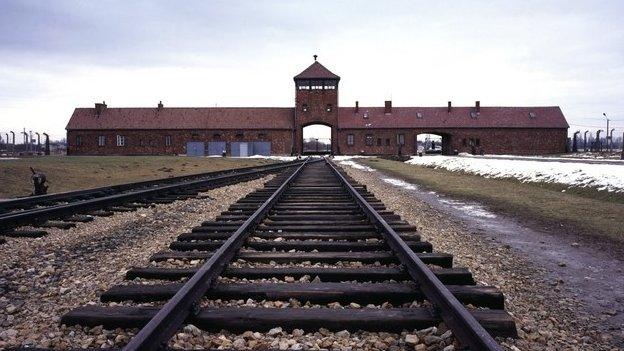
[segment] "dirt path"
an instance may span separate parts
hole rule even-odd
[[[344,167],[355,179],[365,184],[389,207],[411,223],[418,226],[425,240],[432,242],[437,251],[444,251],[454,254],[458,266],[464,265],[470,268],[478,281],[500,287],[506,295],[507,310],[516,317],[521,339],[503,341],[508,347],[515,346],[524,350],[564,350],[573,349],[612,350],[624,347],[624,291],[623,262],[603,251],[568,241],[563,237],[523,225],[512,218],[491,212],[480,204],[460,201],[421,189],[418,185],[406,182],[363,167]]]

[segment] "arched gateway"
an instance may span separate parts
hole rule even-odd
[[[337,140],[338,113],[338,85],[340,77],[330,71],[318,62],[315,54],[315,62],[302,72],[294,77],[296,93],[295,91],[294,131],[295,135],[294,137],[293,154],[302,154],[309,149],[304,149],[303,132],[304,127],[317,124],[327,126],[331,128],[331,141]],[[331,154],[338,154],[337,142],[331,142]]]

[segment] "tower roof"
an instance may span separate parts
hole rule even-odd
[[[340,77],[330,71],[325,67],[317,61],[316,61],[308,67],[303,71],[294,77],[294,79],[340,79]]]

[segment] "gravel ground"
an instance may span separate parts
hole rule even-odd
[[[50,229],[47,237],[36,239],[8,239],[0,254],[0,349],[19,346],[32,346],[62,348],[75,347],[104,347],[124,344],[133,331],[105,331],[101,327],[93,328],[67,327],[58,325],[59,317],[73,308],[89,304],[98,304],[99,293],[123,281],[126,270],[131,266],[145,266],[151,254],[164,249],[179,235],[206,220],[211,220],[240,198],[259,188],[273,176],[261,179],[212,190],[204,194],[219,201],[204,199],[191,199],[125,213],[118,213],[111,217],[96,218],[94,222],[81,224],[69,230]]]
[[[238,350],[251,349],[257,349],[264,350],[268,348],[283,350],[325,349],[340,350],[400,350],[409,349],[421,351],[430,350],[454,351],[456,347],[452,334],[442,323],[440,326],[408,332],[403,330],[402,334],[378,332],[363,332],[351,333],[345,330],[336,332],[331,332],[325,329],[321,329],[317,332],[307,333],[300,329],[295,329],[290,333],[279,327],[274,328],[265,333],[248,331],[242,334],[231,334],[224,331],[220,333],[208,333],[200,330],[192,325],[187,326],[170,341],[169,346],[178,349],[190,349],[199,345],[205,348],[234,349]]]
[[[504,292],[506,300],[506,309],[517,321],[519,339],[499,340],[504,347],[513,350],[620,350],[622,335],[601,331],[600,322],[609,316],[603,315],[590,315],[583,312],[579,305],[578,299],[560,293],[563,281],[553,281],[548,278],[545,270],[532,264],[529,258],[519,256],[508,246],[470,231],[463,225],[461,220],[440,212],[410,194],[408,190],[383,182],[377,173],[364,171],[348,167],[343,167],[353,179],[363,184],[392,210],[410,223],[417,226],[422,235],[422,239],[433,243],[435,251],[454,253],[455,265],[469,267],[478,283],[497,286]]]

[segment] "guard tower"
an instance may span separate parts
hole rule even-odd
[[[337,137],[338,115],[338,85],[340,77],[329,70],[317,61],[317,55],[314,55],[314,62],[307,68],[299,74],[294,77],[295,85],[295,120],[294,126],[295,130],[294,147],[293,153],[298,154],[303,153],[303,128],[310,125],[319,124],[331,127],[331,150],[332,154],[339,154],[337,147],[338,143]]]

